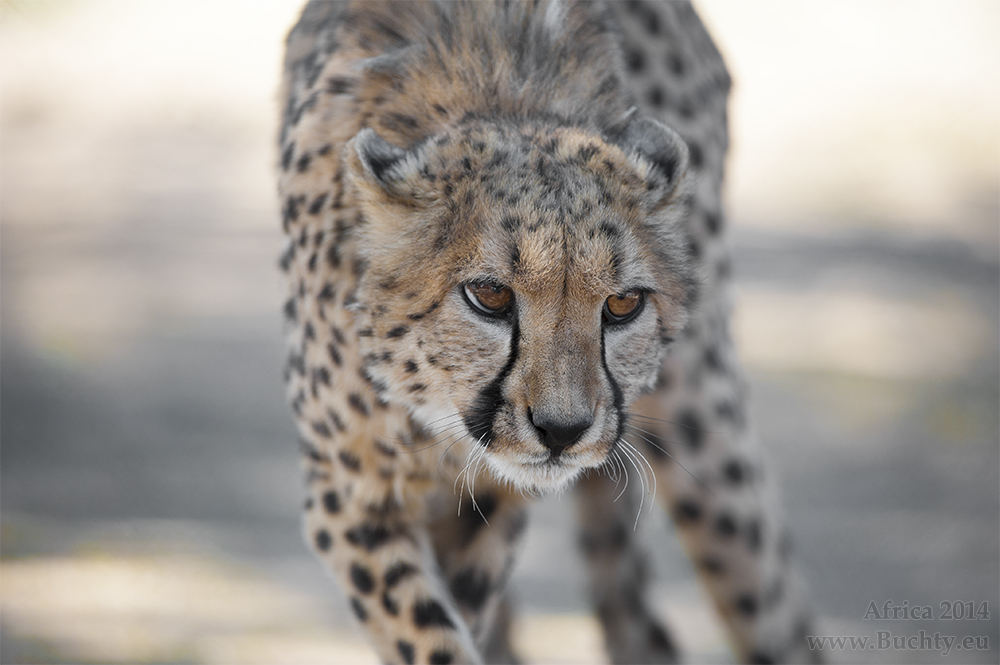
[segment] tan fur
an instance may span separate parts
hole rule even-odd
[[[288,391],[306,458],[310,496],[306,513],[306,535],[337,578],[385,662],[470,662],[510,656],[503,590],[525,522],[525,492],[563,490],[589,468],[619,473],[645,449],[668,509],[758,511],[762,488],[716,495],[687,480],[659,450],[666,447],[698,476],[712,479],[735,451],[753,460],[746,426],[713,429],[703,452],[680,450],[675,440],[693,437],[684,410],[710,411],[716,398],[742,405],[737,374],[701,379],[706,340],[717,353],[726,353],[724,277],[713,262],[727,259],[706,237],[721,211],[718,192],[725,141],[726,70],[686,4],[656,6],[644,23],[628,23],[645,5],[543,1],[487,2],[403,2],[311,3],[288,39],[279,187],[288,246],[281,262],[288,276]],[[593,566],[597,606],[623,606],[624,615],[601,614],[614,661],[667,662],[677,657],[671,641],[647,608],[634,551],[601,545]],[[694,70],[691,98],[700,100],[699,113],[671,116],[645,107],[627,71],[636,57],[622,50],[639,24],[689,31],[673,41]],[[705,577],[743,657],[790,654],[790,619],[767,619],[734,609],[732,594],[759,594],[785,570],[754,551],[727,558],[730,575]],[[608,504],[607,483],[585,481],[579,493],[605,525],[593,524],[596,540],[618,531],[622,511]],[[692,557],[730,556],[705,519],[694,525],[688,517],[677,520]],[[465,294],[464,285],[485,282],[509,288],[513,305],[502,317],[485,315]],[[605,300],[628,290],[644,294],[634,320],[618,325],[602,314]],[[558,432],[573,425],[572,443],[558,443]],[[617,591],[600,580],[607,574],[627,585]]]

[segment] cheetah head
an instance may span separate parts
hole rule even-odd
[[[437,439],[460,439],[499,478],[529,492],[562,489],[584,470],[604,465],[622,438],[630,403],[655,385],[665,351],[683,327],[697,287],[680,224],[689,207],[686,145],[674,132],[654,121],[637,117],[611,136],[553,124],[518,124],[477,119],[432,136],[408,150],[393,146],[367,128],[346,146],[347,167],[363,219],[359,231],[365,269],[358,286],[356,312],[367,376],[388,401],[406,405]]]

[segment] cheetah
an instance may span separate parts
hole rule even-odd
[[[728,331],[730,261],[720,191],[728,139],[726,109],[730,81],[723,60],[688,2],[575,2],[568,0],[417,0],[398,2],[310,1],[287,39],[279,146],[279,183],[286,247],[280,262],[289,286],[284,309],[289,349],[285,379],[304,457],[307,488],[304,523],[308,541],[339,583],[383,663],[517,662],[509,640],[511,605],[504,591],[535,494],[573,490],[579,513],[579,540],[608,652],[614,663],[670,663],[679,659],[674,637],[650,609],[645,556],[633,534],[640,482],[657,491],[722,618],[737,657],[748,662],[817,662],[805,643],[812,617],[803,582],[789,561],[789,540],[746,411],[746,388]]]

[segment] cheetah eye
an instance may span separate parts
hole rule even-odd
[[[466,283],[463,288],[463,293],[467,301],[477,313],[495,317],[504,316],[509,310],[513,301],[513,293],[510,287],[484,280]]]
[[[626,323],[632,320],[642,311],[645,301],[645,292],[631,290],[623,293],[610,296],[604,303],[602,314],[605,324],[618,325]]]

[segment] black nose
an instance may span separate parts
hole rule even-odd
[[[550,450],[553,457],[557,456],[565,449],[577,442],[581,436],[593,423],[593,415],[589,414],[585,416],[565,420],[544,416],[546,415],[531,413],[531,421],[538,431],[541,442]]]

